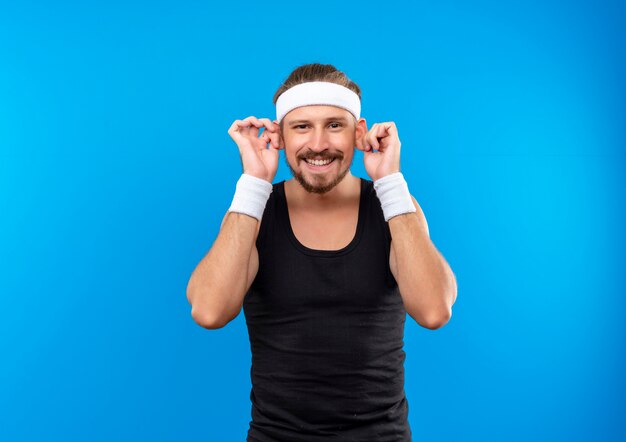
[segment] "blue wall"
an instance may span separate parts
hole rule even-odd
[[[363,88],[363,115],[368,122],[395,121],[402,143],[402,170],[429,223],[431,238],[456,273],[459,290],[450,323],[433,332],[406,318],[406,391],[410,406],[410,421],[415,441],[614,441],[626,439],[625,279],[626,10],[623,2],[516,1],[349,3],[345,2],[217,4],[206,2],[3,2],[0,9],[0,435],[1,441],[244,440],[250,418],[250,351],[243,313],[221,330],[206,330],[193,323],[184,291],[191,272],[213,243],[241,170],[237,147],[226,132],[233,120],[249,116],[274,117],[272,95],[293,67],[310,62],[332,63]],[[357,152],[352,173],[366,178],[361,152]],[[275,182],[291,177],[281,158]]]

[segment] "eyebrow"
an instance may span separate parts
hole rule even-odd
[[[337,116],[333,117],[329,117],[325,119],[326,122],[331,121],[338,121],[345,122],[349,121],[344,117],[340,117]],[[290,126],[297,124],[306,123],[310,123],[311,121],[309,120],[302,119],[298,120],[295,120],[288,123],[289,127]]]

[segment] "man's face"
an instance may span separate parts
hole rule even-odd
[[[350,168],[354,155],[354,149],[357,137],[361,137],[366,120],[362,119],[356,126],[354,116],[346,110],[334,106],[320,105],[311,105],[297,108],[289,112],[282,120],[282,135],[285,151],[285,159],[295,179],[309,192],[322,194],[328,192],[344,179]]]

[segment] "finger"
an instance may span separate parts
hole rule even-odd
[[[365,152],[367,152],[371,150],[371,147],[367,140],[367,135],[364,135],[362,139],[363,148]]]
[[[276,128],[272,121],[267,118],[261,118],[257,120],[264,125],[263,126],[267,129],[267,130],[271,132],[275,132],[276,130]]]
[[[257,118],[253,116],[249,116],[242,121],[247,122],[250,124],[249,129],[250,129],[248,133],[249,134],[255,137],[259,136],[259,128],[264,126],[263,125]]]
[[[272,122],[267,118],[257,118],[253,116],[247,117],[255,129],[252,133],[257,137],[260,129],[263,129],[263,133],[266,130],[270,132],[275,132],[276,128]]]
[[[240,131],[243,129],[249,128],[253,126],[251,122],[250,121],[242,120],[236,120],[234,124],[233,122],[233,126],[235,126],[237,131],[238,130]]]
[[[376,148],[379,152],[383,148],[382,143],[383,140],[387,135],[385,128],[383,124],[384,123],[381,123],[377,125],[376,129],[372,135],[372,140],[373,138],[375,145],[376,143]]]
[[[250,120],[253,124],[256,127],[260,129],[265,127],[264,123],[259,119],[255,117],[252,117]]]
[[[280,149],[280,136],[278,133],[274,132],[267,132],[269,138],[272,145],[275,149]]]
[[[228,128],[228,132],[238,131],[241,126],[247,124],[240,120],[235,120],[231,125],[229,129]]]
[[[254,116],[250,116],[243,119],[243,121],[247,121],[251,123],[251,124],[258,125],[258,119]]]
[[[379,127],[377,138],[382,138],[386,136],[391,135],[392,131],[393,123],[382,123]]]
[[[378,150],[380,146],[377,137],[378,130],[380,126],[380,124],[379,123],[375,123],[372,127],[372,128],[368,134],[368,140],[372,148]]]
[[[262,135],[259,137],[264,143],[264,147],[262,148],[266,149],[267,148],[267,144],[271,142],[271,140],[268,134],[264,131]]]
[[[274,128],[269,119],[265,118],[260,119],[253,116],[249,116],[246,120],[250,121],[253,126],[259,129],[262,128],[266,128],[273,132]]]
[[[240,120],[242,121],[242,125],[246,125],[249,127],[258,127],[263,126],[255,116],[250,116]]]
[[[247,121],[241,121],[236,124],[236,129],[235,127],[234,133],[246,137],[258,137],[258,129],[251,122]]]
[[[389,135],[397,133],[397,129],[394,122],[387,122],[383,124],[386,131]]]
[[[235,120],[232,124],[228,130],[228,133],[233,139],[238,140],[244,135],[246,134],[241,131],[245,131],[248,126],[249,128],[249,123],[245,122],[241,120]]]
[[[260,120],[253,116],[249,116],[251,117],[247,117],[244,121],[249,121],[253,127],[259,128],[263,127],[263,123]]]

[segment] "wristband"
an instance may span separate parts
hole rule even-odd
[[[236,212],[245,214],[253,217],[261,221],[266,204],[273,189],[272,183],[260,178],[243,173],[236,184],[236,190],[231,205],[227,212]]]
[[[396,172],[377,179],[374,183],[374,188],[381,204],[385,220],[388,221],[393,217],[398,215],[417,211],[410,195],[407,184],[401,172]]]

